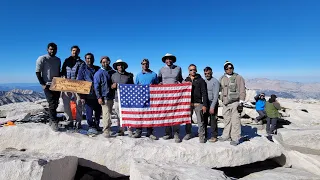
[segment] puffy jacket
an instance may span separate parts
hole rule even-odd
[[[255,106],[257,111],[264,110],[265,110],[266,99],[265,101],[264,97],[262,100],[259,96],[260,95],[257,95],[253,98],[255,98],[256,102]]]
[[[202,104],[206,107],[209,107],[208,96],[207,90],[206,83],[202,77],[198,74],[197,73],[193,80],[188,76],[185,80],[187,82],[191,82],[192,84],[191,101],[191,103],[198,103]]]
[[[65,59],[65,60],[62,66],[61,72],[61,76],[65,76],[68,79],[76,79],[80,68],[85,62],[78,57],[77,59],[73,59],[75,58],[70,56],[69,58]]]
[[[100,68],[100,67],[93,65],[93,68],[88,67],[86,64],[83,64],[80,68],[78,73],[77,80],[81,80],[85,81],[92,82],[92,84],[90,92],[88,95],[84,95],[80,94],[80,96],[83,100],[85,98],[92,99],[96,99],[96,97],[94,89],[94,75]]]

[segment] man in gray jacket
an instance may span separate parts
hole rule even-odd
[[[225,73],[220,79],[220,86],[221,92],[220,97],[222,101],[223,105],[223,116],[225,125],[222,136],[219,140],[224,141],[228,140],[231,136],[231,145],[238,145],[241,135],[241,129],[240,114],[243,109],[243,103],[245,99],[246,95],[245,86],[245,81],[243,77],[234,72],[234,67],[232,63],[227,60],[224,66]]]
[[[161,68],[158,74],[159,85],[160,84],[177,84],[183,82],[182,73],[181,67],[172,64],[176,62],[176,58],[174,55],[170,54],[167,53],[162,59],[162,62],[166,64],[165,66]],[[175,126],[173,126],[174,136],[175,142],[178,143],[181,141],[179,137],[180,124]],[[171,126],[167,126],[165,129],[165,136],[163,136],[163,139],[167,140],[172,138],[172,128]]]
[[[209,103],[210,109],[207,109],[207,111],[204,115],[205,123],[205,130],[206,130],[205,134],[207,138],[207,125],[210,124],[212,130],[212,134],[211,139],[207,140],[210,142],[215,142],[217,141],[218,133],[217,119],[218,107],[218,98],[219,94],[220,84],[218,80],[212,76],[212,68],[210,67],[206,67],[204,70],[205,82],[207,83],[207,87]]]

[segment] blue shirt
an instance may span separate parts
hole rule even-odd
[[[137,74],[135,84],[146,85],[154,84],[158,84],[158,79],[157,74],[152,71],[148,72],[145,72],[143,71]]]
[[[255,107],[256,105],[256,110],[259,110],[257,111],[261,110],[265,110],[265,106],[266,102],[267,101],[259,99],[256,103]]]

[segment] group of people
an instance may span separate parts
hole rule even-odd
[[[268,135],[276,134],[276,130],[277,122],[280,116],[279,111],[281,108],[280,104],[277,100],[277,96],[273,94],[271,96],[267,102],[265,98],[265,93],[261,93],[257,95],[254,98],[256,101],[255,107],[258,114],[259,114],[258,117],[255,118],[252,124],[263,124],[263,120],[266,119],[267,123],[266,127],[266,131]]]
[[[144,58],[141,62],[142,71],[135,76],[131,73],[127,72],[128,64],[119,58],[111,67],[111,59],[107,56],[101,56],[100,61],[101,67],[94,66],[95,56],[91,53],[84,54],[85,62],[79,57],[80,49],[78,46],[71,46],[71,56],[67,58],[61,66],[61,61],[56,55],[58,46],[54,43],[49,43],[47,47],[48,54],[38,57],[36,64],[36,74],[38,79],[44,90],[49,105],[50,125],[54,131],[58,131],[58,122],[56,109],[58,106],[59,98],[62,97],[67,120],[70,122],[68,126],[69,129],[81,129],[82,111],[83,105],[85,107],[87,123],[89,126],[89,131],[96,133],[96,131],[103,131],[103,135],[107,138],[111,136],[111,120],[112,108],[114,107],[117,115],[119,116],[119,106],[117,88],[118,84],[139,84],[143,85],[156,84],[176,84],[186,82],[192,83],[191,101],[190,108],[192,117],[194,111],[197,117],[199,140],[200,143],[204,143],[208,137],[207,129],[207,125],[210,124],[212,129],[212,135],[208,142],[225,141],[231,141],[230,144],[235,145],[239,144],[241,133],[240,113],[243,108],[243,103],[246,96],[245,85],[245,81],[242,76],[234,72],[234,65],[227,60],[224,65],[225,74],[218,80],[212,76],[213,73],[210,67],[203,68],[204,78],[197,73],[197,65],[193,64],[188,66],[189,75],[183,80],[181,67],[175,65],[177,58],[171,54],[167,54],[162,57],[162,61],[165,65],[160,69],[158,74],[154,72],[150,69],[150,61]],[[92,87],[88,95],[66,92],[51,91],[49,88],[51,84],[53,77],[62,77],[75,80],[82,80],[92,82]],[[173,138],[177,143],[182,141],[179,137],[180,125],[165,127],[165,134],[162,138],[166,140]],[[223,116],[225,125],[222,136],[218,137],[217,117],[219,92],[223,108]],[[129,127],[127,127],[129,136],[135,138],[140,138],[142,134],[142,128],[136,128],[135,132]],[[73,123],[72,115],[70,105],[70,101],[76,101],[76,124]],[[191,124],[186,124],[185,128],[186,134],[182,140],[187,140],[192,139]],[[156,140],[157,138],[153,133],[153,127],[147,127],[147,137]],[[119,126],[119,130],[116,135],[120,136],[124,136],[124,128]],[[99,128],[101,113],[103,129]],[[120,118],[117,123],[120,125]]]

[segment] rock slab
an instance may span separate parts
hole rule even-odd
[[[58,153],[68,156],[76,156],[96,163],[105,166],[113,172],[107,173],[113,177],[119,177],[124,175],[128,176],[130,172],[130,161],[134,158],[143,158],[149,162],[153,163],[168,162],[173,161],[180,164],[192,165],[196,165],[209,168],[230,167],[243,165],[265,160],[271,158],[277,157],[281,155],[281,146],[271,142],[263,137],[256,137],[237,146],[232,146],[227,142],[208,143],[200,144],[197,137],[178,144],[171,140],[163,140],[153,141],[148,138],[133,139],[126,136],[122,137],[112,138],[107,139],[100,135],[93,138],[77,133],[53,132],[48,125],[33,123],[28,123],[15,126],[3,127],[0,131],[0,139],[1,149],[9,147],[13,147],[19,149],[26,148],[43,154]]]
[[[253,173],[238,180],[320,180],[320,176],[301,170],[289,168],[285,168],[281,167],[276,169],[261,171],[262,172]]]
[[[186,164],[184,165],[173,162],[166,162],[155,164],[147,161],[143,159],[135,159],[131,162],[130,171],[130,180],[177,180],[175,179],[187,180],[230,180],[222,171],[210,169],[205,167],[197,166]]]
[[[50,155],[50,156],[42,154],[31,152],[33,153],[19,152],[20,151],[8,152],[4,151],[0,153],[0,179],[5,180],[40,180],[70,180],[74,179],[75,173],[77,169],[78,163],[78,159],[75,157],[68,157],[61,155]]]
[[[15,114],[24,113],[29,113],[32,115],[36,115],[37,113],[44,112],[45,110],[42,105],[31,102],[22,102],[20,103],[14,103],[1,106],[0,107],[0,117],[6,117],[10,114],[9,113],[15,112]]]

